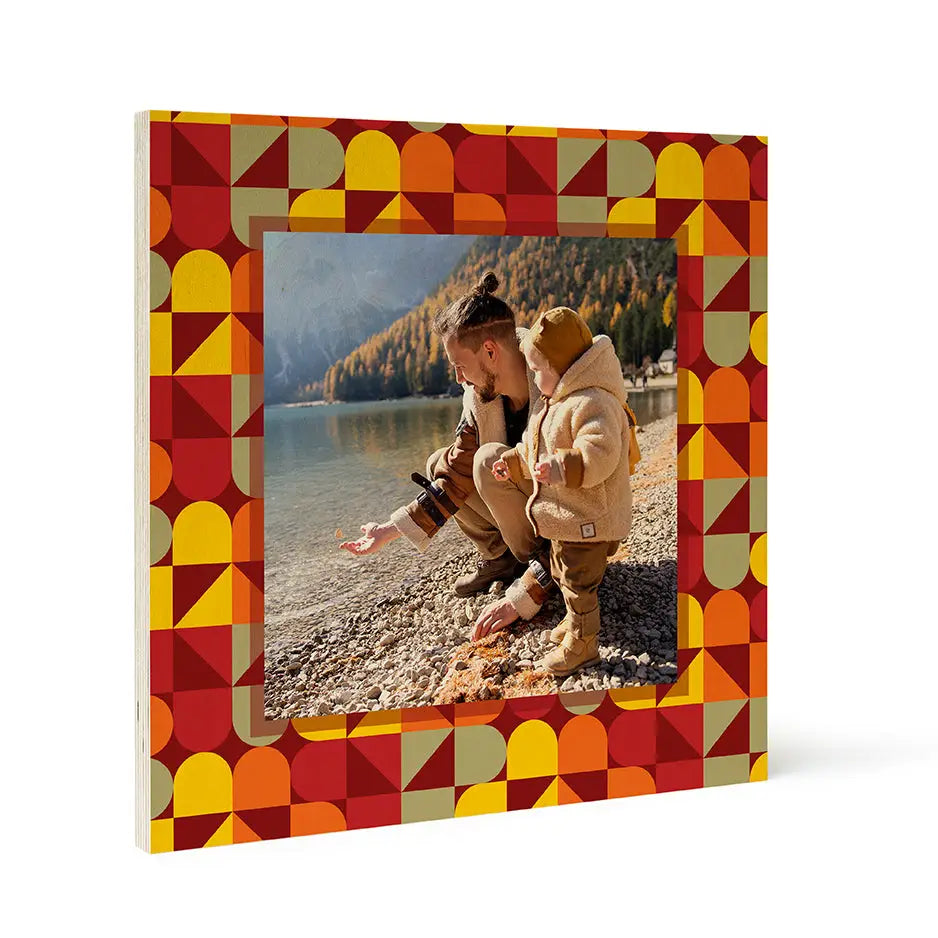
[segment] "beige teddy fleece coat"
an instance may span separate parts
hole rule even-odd
[[[513,478],[532,477],[536,463],[557,455],[563,468],[565,483],[554,485],[534,483],[534,490],[525,511],[540,536],[553,540],[581,542],[622,540],[629,535],[632,501],[629,477],[628,444],[628,422],[623,405],[628,397],[619,362],[610,338],[601,335],[563,374],[551,398],[539,397],[533,405],[521,444],[503,454]]]

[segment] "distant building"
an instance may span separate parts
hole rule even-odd
[[[676,370],[676,364],[677,358],[676,351],[672,348],[664,350],[659,357],[658,366],[661,374],[674,374]]]

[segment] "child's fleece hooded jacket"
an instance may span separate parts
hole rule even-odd
[[[539,397],[533,404],[527,428],[519,445],[503,454],[513,478],[532,477],[535,464],[556,455],[561,463],[565,482],[553,486],[536,482],[525,511],[540,536],[556,541],[615,541],[627,538],[630,529],[632,499],[629,479],[628,420],[623,406],[628,395],[612,341],[605,335],[594,337],[592,345],[563,372],[552,398]]]

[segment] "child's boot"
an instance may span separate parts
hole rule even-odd
[[[579,614],[568,611],[567,615],[554,631],[559,630],[567,623],[557,647],[548,652],[538,665],[557,677],[568,676],[583,667],[597,663],[600,659],[598,648],[598,637],[600,621],[599,606],[587,613]]]

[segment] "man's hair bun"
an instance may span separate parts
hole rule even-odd
[[[481,279],[475,287],[474,292],[481,296],[488,294],[493,294],[497,289],[499,285],[499,281],[495,273],[489,270]]]

